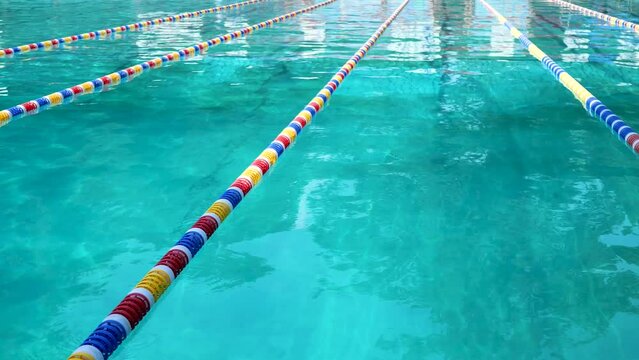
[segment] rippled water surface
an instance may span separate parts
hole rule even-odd
[[[539,65],[479,3],[472,0],[412,0],[370,53],[265,180],[232,215],[111,359],[639,359],[639,161]],[[76,102],[16,121],[0,129],[0,359],[64,359],[211,203],[360,46],[401,1],[341,1],[212,50],[208,54],[153,71],[105,93],[80,97]],[[309,0],[274,0],[266,3],[97,41],[78,42],[53,51],[41,51],[0,59],[0,108],[6,108],[238,28],[312,4]],[[639,36],[540,0],[495,0],[490,3],[627,122],[639,128]],[[221,1],[0,1],[0,48],[203,8]],[[639,22],[639,2],[590,0],[578,4]]]

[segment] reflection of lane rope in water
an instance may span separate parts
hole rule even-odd
[[[254,25],[245,27],[239,30],[219,36],[183,49],[115,72],[71,87],[0,111],[0,127],[1,127],[18,118],[36,114],[45,109],[72,102],[79,96],[97,92],[101,92],[109,88],[109,85],[116,85],[123,81],[128,81],[147,71],[161,67],[164,63],[181,61],[204,52],[209,48],[234,39],[246,36],[261,29],[269,27],[276,23],[282,22],[296,16],[330,4],[338,0],[328,0],[312,6],[285,14]]]
[[[69,36],[62,37],[15,47],[12,47],[0,50],[0,57],[44,49],[49,49],[57,47],[62,44],[67,44],[82,40],[89,40],[107,37],[117,33],[129,31],[137,31],[148,27],[160,25],[164,23],[175,22],[179,21],[183,19],[198,17],[207,14],[237,8],[266,1],[268,0],[248,0],[245,1],[217,7],[198,10],[193,12],[186,12],[165,17],[147,20],[127,25],[118,26],[110,28]]]
[[[251,164],[209,208],[182,237],[142,279],[136,286],[99,325],[69,358],[69,360],[103,360],[108,358],[129,333],[143,318],[153,305],[227,217],[259,182],[304,128],[324,106],[346,77],[354,70],[358,63],[376,43],[379,38],[409,2],[409,0],[404,0],[388,19],[384,21],[366,42],[340,69],[323,88]]]
[[[639,24],[638,24],[609,15],[574,4],[561,0],[546,0],[552,2],[579,12],[588,16],[595,17],[599,19],[603,20],[614,26],[623,27],[631,29],[635,31],[635,32],[639,32]]]
[[[579,100],[590,115],[604,122],[608,128],[630,147],[633,152],[639,155],[639,135],[629,126],[595,97],[585,88],[547,55],[542,51],[517,29],[503,16],[489,4],[483,0],[479,0],[498,20],[504,26],[509,29],[510,33],[514,38],[519,40],[528,51],[532,55],[540,61],[546,69],[550,71],[561,84],[565,87]]]

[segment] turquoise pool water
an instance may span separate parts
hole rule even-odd
[[[370,53],[264,181],[231,216],[111,359],[639,359],[639,164],[636,158],[594,119],[475,1],[412,0]],[[18,121],[0,129],[0,359],[64,359],[339,68],[401,1],[342,1],[240,40],[214,48],[209,54],[145,74],[130,83]],[[276,1],[124,35],[122,39],[79,42],[56,51],[31,53],[0,61],[0,108],[5,108],[312,3],[299,0]],[[639,77],[638,36],[539,0],[495,0],[490,3],[620,116],[639,128]],[[152,1],[0,1],[0,48],[202,8],[212,3],[192,0],[170,3]],[[639,3],[579,0],[582,5],[638,22]]]

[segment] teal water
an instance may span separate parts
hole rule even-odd
[[[639,229],[638,160],[595,120],[475,1],[412,0],[370,53],[264,181],[231,216],[111,359],[639,359]],[[106,93],[81,97],[77,102],[10,123],[0,131],[0,359],[53,359],[66,357],[341,66],[401,1],[342,1],[240,40],[214,48],[208,55],[159,69]],[[0,108],[9,107],[240,27],[309,5],[311,1],[277,0],[270,3],[168,25],[113,40],[79,42],[56,51],[31,53],[0,61]],[[620,116],[639,129],[637,36],[539,0],[495,0],[490,3]],[[210,6],[200,1],[0,1],[0,48]],[[637,22],[639,3],[612,1],[577,2]]]

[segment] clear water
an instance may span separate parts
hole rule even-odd
[[[413,0],[315,121],[262,184],[226,222],[112,359],[639,359],[639,161],[600,124],[588,117],[578,103],[475,1]],[[213,50],[208,55],[154,71],[107,93],[82,97],[79,101],[15,122],[0,130],[0,359],[64,359],[241,171],[400,3],[396,1],[343,1]],[[243,26],[305,6],[312,1],[278,1],[126,35],[117,40],[79,42],[56,51],[31,53],[0,61],[0,108],[5,108]],[[639,128],[639,76],[638,37],[540,0],[493,0],[492,4],[627,122]],[[0,1],[0,47],[10,46],[204,7],[201,1]],[[613,1],[578,2],[638,22],[639,3]]]

